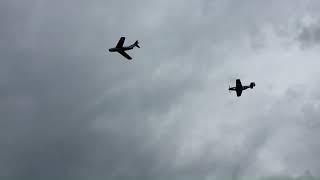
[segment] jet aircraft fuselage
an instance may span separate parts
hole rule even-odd
[[[109,52],[114,52],[125,51],[133,49],[135,47],[134,43],[133,45],[122,47],[117,47],[111,48],[110,47]]]

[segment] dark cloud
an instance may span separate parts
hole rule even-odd
[[[310,47],[317,46],[320,42],[320,24],[318,23],[316,23],[311,25],[303,27],[301,32],[298,37],[298,39],[301,43],[302,47],[307,48],[305,47]]]
[[[12,0],[0,2],[0,52],[1,56],[0,77],[1,150],[0,176],[54,177],[105,177],[147,179],[167,178],[174,179],[198,178],[217,179],[224,178],[237,179],[265,176],[284,172],[289,175],[308,169],[317,175],[319,164],[315,158],[319,153],[318,136],[318,111],[319,95],[308,79],[317,75],[317,53],[308,54],[310,64],[304,65],[309,71],[299,71],[299,58],[290,59],[281,46],[276,32],[282,24],[289,24],[288,16],[296,20],[306,13],[308,3],[284,0],[271,2],[259,1],[201,1],[197,2],[173,1],[121,1],[55,1],[33,0],[26,2]],[[127,44],[140,39],[142,48],[129,52],[135,60],[127,63],[120,55],[107,53],[106,49],[114,45],[120,36],[127,36]],[[241,99],[229,95],[225,88],[238,77],[245,83],[257,80],[257,89],[246,91]],[[303,52],[292,49],[287,49],[293,55],[304,56]],[[283,28],[288,36],[294,33],[291,28]],[[313,84],[320,80],[312,79]]]

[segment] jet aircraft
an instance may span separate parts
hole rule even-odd
[[[237,78],[236,83],[236,87],[230,87],[229,85],[229,92],[232,91],[236,91],[237,95],[237,97],[240,97],[242,93],[242,91],[247,89],[250,88],[252,89],[255,85],[254,81],[253,83],[252,81],[249,86],[242,86],[242,84],[239,78],[238,80]]]
[[[133,59],[125,52],[125,51],[133,49],[135,47],[136,47],[140,48],[139,43],[138,41],[135,41],[135,43],[129,46],[123,46],[125,39],[125,37],[121,37],[118,42],[116,46],[117,47],[111,48],[110,47],[109,52],[117,52],[119,53],[129,60]]]

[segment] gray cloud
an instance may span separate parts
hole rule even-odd
[[[320,27],[319,23],[316,23],[302,28],[302,30],[298,37],[298,39],[301,43],[302,47],[311,47],[319,44],[320,42]]]
[[[173,1],[76,1],[54,1],[32,0],[27,2],[17,1],[0,1],[0,44],[1,64],[0,68],[1,146],[0,174],[4,176],[56,177],[105,177],[147,179],[167,178],[176,179],[196,178],[217,179],[238,179],[285,174],[291,177],[308,169],[316,176],[320,166],[315,157],[319,155],[318,111],[319,96],[316,85],[318,72],[318,51],[305,52],[295,49],[298,43],[290,40],[298,32],[290,26],[307,14],[317,15],[310,5],[320,4],[315,1],[308,2],[283,0],[279,1],[208,1],[186,2],[181,0]],[[109,54],[106,49],[114,45],[120,36],[126,36],[128,44],[139,38],[142,48],[129,52],[135,59],[131,62],[124,61],[118,54]],[[257,89],[244,92],[244,96],[238,99],[229,95],[226,89],[237,78],[241,78],[245,84],[256,80]],[[301,66],[301,57],[309,59]],[[282,44],[284,40],[291,45],[287,47]]]

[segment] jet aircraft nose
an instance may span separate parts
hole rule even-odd
[[[109,52],[115,52],[116,50],[116,48],[111,48],[110,47]]]

